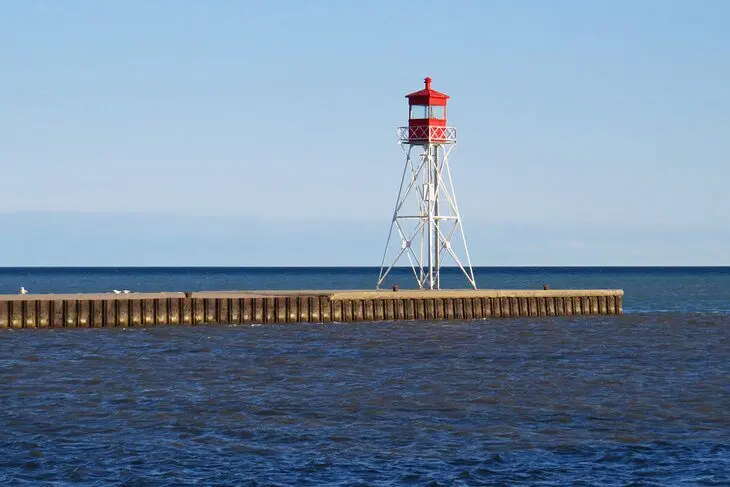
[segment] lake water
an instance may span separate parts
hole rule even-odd
[[[441,322],[414,322],[68,330],[0,330],[0,485],[364,485],[730,485],[730,268],[477,268],[480,288],[541,288],[544,282],[555,288],[620,288],[626,291],[623,317],[538,318]],[[0,293],[15,293],[22,284],[32,292],[104,292],[122,288],[140,291],[373,288],[378,269],[349,268],[205,269],[58,269],[0,269]],[[397,273],[389,283],[410,284],[406,273]],[[455,272],[443,278],[446,285],[462,285]]]

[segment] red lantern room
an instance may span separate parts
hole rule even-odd
[[[450,97],[443,93],[431,89],[431,77],[425,77],[425,88],[407,95],[409,106],[409,117],[407,142],[411,144],[446,143],[455,143],[455,136],[453,128],[447,127],[446,110],[447,101]]]

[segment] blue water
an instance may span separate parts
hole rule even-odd
[[[375,286],[379,269],[362,267],[312,268],[285,267],[275,268],[143,268],[0,268],[0,294],[17,293],[21,285],[35,293],[96,292],[109,292],[113,289],[128,289],[139,292],[216,290],[281,289],[370,289]],[[616,288],[625,290],[624,311],[634,313],[659,312],[730,312],[730,267],[678,267],[672,268],[648,267],[559,268],[541,267],[477,267],[475,271],[478,286],[483,289],[542,289],[543,283],[561,289],[605,289]],[[397,268],[388,276],[386,289],[396,283],[402,288],[415,287],[411,271]],[[442,288],[463,288],[466,282],[458,269],[444,269],[442,279]]]
[[[730,268],[478,268],[477,279],[482,288],[541,288],[545,282],[555,288],[618,288],[625,289],[624,316],[424,322],[242,326],[167,327],[77,330],[0,330],[0,485],[15,485],[687,485],[730,485]],[[143,291],[225,290],[229,289],[372,288],[377,268],[189,269],[0,269],[0,293],[15,293],[22,284],[32,292],[102,292],[122,288]],[[388,282],[408,287],[408,274],[398,273]],[[446,286],[459,286],[457,273],[444,278]]]

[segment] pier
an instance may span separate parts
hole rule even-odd
[[[326,323],[371,322],[414,320],[424,321],[591,315],[622,315],[623,290],[549,290],[406,290],[392,291],[344,290],[320,291],[251,291],[132,293],[128,294],[52,294],[0,295],[0,328],[76,328],[145,327],[159,325],[246,324]]]

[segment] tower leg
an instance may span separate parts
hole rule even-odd
[[[424,169],[424,193],[426,201],[427,215],[427,227],[428,231],[427,250],[428,259],[427,266],[428,283],[427,285],[428,289],[434,289],[434,249],[436,241],[434,239],[435,224],[434,213],[434,165],[434,146],[428,146],[427,165]]]
[[[434,219],[434,230],[436,245],[434,256],[435,280],[434,284],[436,289],[440,289],[440,251],[439,228],[439,219]],[[433,173],[432,171],[434,182],[434,214],[439,216],[439,165],[438,150],[437,147],[433,154]]]

